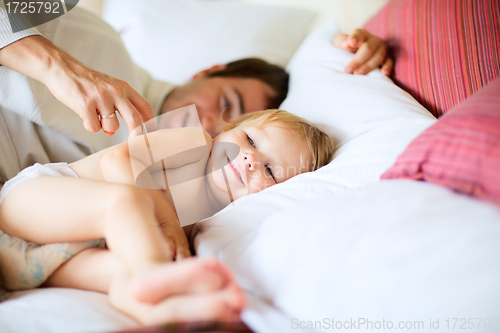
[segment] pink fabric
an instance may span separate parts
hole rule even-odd
[[[463,103],[451,110],[437,122],[416,138],[398,158],[395,164],[382,175],[381,179],[406,179],[423,180],[448,187],[457,191],[500,204],[500,78],[498,78]]]
[[[483,86],[500,75],[500,0],[392,0],[373,18],[364,27],[369,31],[383,38],[391,48],[396,62],[392,78],[401,87],[408,92],[437,117],[443,114],[466,99]]]

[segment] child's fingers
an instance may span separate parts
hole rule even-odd
[[[169,260],[172,261],[173,261],[175,257],[175,253],[176,247],[175,242],[173,238],[167,236],[166,238],[167,244],[167,252],[166,254]]]
[[[178,246],[180,247],[177,247],[176,256],[176,260],[182,260],[191,257],[191,254],[189,250],[182,246]]]
[[[176,248],[176,260],[180,260],[185,259],[191,257],[191,251],[190,253],[189,243],[188,245],[186,241],[181,238],[182,239],[177,239]]]

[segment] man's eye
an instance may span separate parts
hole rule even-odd
[[[247,139],[250,144],[254,147],[255,147],[255,144],[253,140],[247,135]]]
[[[225,95],[221,95],[220,103],[221,119],[226,122],[229,122],[231,119],[231,106],[232,106],[230,101]]]

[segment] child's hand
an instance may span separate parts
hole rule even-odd
[[[176,220],[172,221],[161,222],[160,225],[166,238],[170,248],[172,260],[181,260],[186,258],[191,257],[191,254],[188,240],[184,231],[180,225],[179,221]]]

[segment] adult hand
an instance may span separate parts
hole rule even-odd
[[[356,53],[353,59],[344,70],[345,73],[354,74],[366,74],[378,67],[381,67],[382,74],[389,76],[393,70],[394,62],[392,58],[388,54],[388,48],[382,40],[381,38],[370,33],[364,29],[354,29],[350,35],[342,34],[337,35],[334,40],[334,46]]]
[[[119,128],[118,120],[114,115],[116,109],[125,121],[130,132],[155,116],[151,104],[147,101],[127,83],[100,72],[93,70],[58,48],[48,40],[40,36],[31,36],[20,40],[0,50],[0,64],[10,68],[44,83],[56,98],[75,112],[83,119],[84,127],[91,132],[97,132],[102,128],[106,134],[111,135]]]
[[[54,74],[43,81],[55,97],[60,101],[78,114],[83,120],[84,126],[88,131],[97,132],[102,128],[106,134],[111,135],[119,128],[119,122],[115,115],[116,109],[125,121],[130,132],[141,126],[142,121],[146,122],[154,116],[153,110],[150,104],[126,82],[96,71],[78,62],[66,54],[59,65],[53,69]]]

